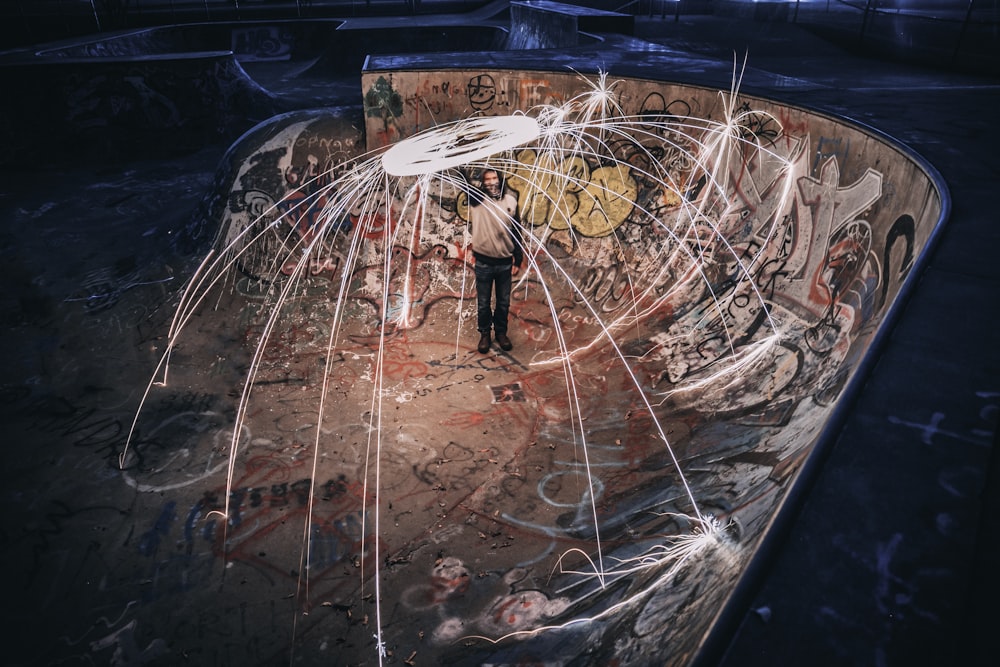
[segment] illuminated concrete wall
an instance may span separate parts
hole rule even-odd
[[[435,196],[415,240],[393,248],[395,273],[388,297],[377,288],[382,251],[361,255],[348,278],[350,310],[333,382],[338,396],[329,454],[319,472],[240,467],[239,510],[255,517],[233,529],[237,558],[255,562],[255,547],[289,518],[277,506],[303,511],[310,494],[316,499],[316,593],[312,604],[355,599],[357,578],[339,570],[367,539],[383,546],[382,601],[394,618],[384,637],[404,657],[414,651],[454,665],[531,659],[687,663],[696,653],[829,421],[942,213],[942,195],[928,167],[881,135],[822,114],[747,96],[730,101],[716,90],[629,78],[612,88],[625,116],[641,119],[724,119],[740,113],[740,131],[762,150],[747,150],[724,169],[729,204],[716,229],[678,239],[659,234],[641,220],[649,211],[667,220],[678,210],[677,192],[693,201],[704,198],[703,184],[685,181],[698,134],[646,137],[661,163],[676,166],[675,198],[650,180],[638,154],[616,155],[616,164],[580,166],[578,193],[600,180],[602,189],[628,194],[634,206],[573,210],[564,228],[553,229],[554,211],[524,204],[530,186],[515,169],[508,176],[521,195],[525,222],[580,290],[544,290],[545,277],[529,275],[515,292],[512,330],[517,346],[511,355],[475,357],[472,325],[453,314],[474,296],[460,234],[463,222],[461,196],[453,190]],[[459,69],[439,71],[365,71],[365,135],[374,150],[436,125],[475,114],[502,115],[565,103],[594,85],[575,73]],[[357,129],[321,130],[303,119],[280,120],[248,138],[218,199],[223,244],[291,191],[282,175],[340,162],[359,150]],[[315,315],[291,319],[260,373],[262,404],[283,405],[288,415],[247,423],[255,436],[273,443],[288,439],[292,422],[307,430],[311,395],[279,388],[295,377],[313,383],[325,336]],[[373,372],[370,359],[386,297],[408,310],[389,334],[383,371],[393,407],[382,424],[383,525],[362,524],[360,459],[371,414],[362,388]],[[656,559],[656,547],[694,528],[686,486],[703,511],[727,523],[727,548],[702,552],[678,573]],[[642,324],[607,341],[604,324],[629,309],[643,309]],[[308,271],[334,291],[343,258],[317,258]],[[573,351],[573,390],[568,392],[556,340]],[[300,625],[302,646],[315,651],[320,625]],[[679,244],[699,255],[697,276],[673,252]],[[666,283],[641,284],[648,267],[666,267]],[[649,309],[631,295],[649,288],[661,295]],[[736,256],[753,280],[734,280]],[[757,346],[771,333],[768,317],[777,323],[774,345]],[[351,619],[340,617],[342,636],[352,637]],[[729,353],[748,362],[726,371]],[[383,225],[406,224],[384,209]],[[361,659],[372,647],[357,646],[348,654]],[[260,505],[249,500],[255,489],[269,500]],[[310,213],[319,216],[326,200],[318,199]],[[662,438],[679,460],[679,475]],[[529,165],[535,154],[515,151]],[[375,226],[372,248],[385,228]]]

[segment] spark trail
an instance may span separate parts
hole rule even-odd
[[[232,501],[240,457],[248,446],[243,427],[253,419],[254,391],[292,304],[306,299],[317,267],[332,268],[326,299],[322,368],[310,454],[311,480],[317,480],[329,434],[343,429],[348,415],[334,406],[334,380],[345,355],[360,359],[370,391],[364,413],[365,445],[359,454],[361,527],[360,599],[370,585],[374,617],[374,644],[380,665],[391,642],[384,632],[382,569],[389,558],[384,541],[387,504],[383,465],[393,451],[389,400],[395,391],[388,370],[397,346],[416,334],[431,308],[429,294],[435,294],[455,319],[453,360],[464,360],[463,329],[468,296],[468,194],[482,168],[495,168],[516,193],[528,265],[515,284],[515,296],[538,306],[530,317],[552,335],[533,350],[521,375],[544,412],[546,401],[567,406],[565,415],[539,418],[529,436],[567,427],[587,509],[586,543],[552,555],[559,579],[596,580],[598,586],[581,597],[596,597],[613,581],[651,571],[648,586],[592,615],[570,611],[502,636],[513,637],[576,625],[611,614],[662,585],[708,550],[739,548],[725,533],[726,518],[702,509],[665,423],[677,399],[710,389],[718,391],[766,363],[782,332],[755,277],[783,233],[777,213],[749,232],[732,195],[748,165],[786,161],[756,137],[736,104],[737,88],[724,95],[725,120],[719,122],[684,116],[627,116],[616,101],[615,84],[602,74],[585,92],[563,104],[541,106],[511,117],[477,117],[438,126],[388,148],[324,170],[296,188],[293,196],[267,207],[251,225],[224,230],[181,294],[166,348],[142,399],[144,404],[157,384],[166,383],[171,354],[194,317],[248,274],[259,303],[257,335],[234,414],[222,515],[226,531],[234,530]],[[665,488],[665,499],[682,510],[687,532],[644,536],[640,550],[624,557],[607,555],[599,473],[608,456],[591,438],[601,407],[580,388],[585,362],[609,370],[649,425],[646,435],[669,463],[677,492]],[[310,493],[302,530],[296,599],[303,614],[315,603],[314,546],[315,501]],[[791,196],[790,169],[777,167],[778,211]],[[594,281],[592,266],[613,265],[615,280],[609,289]],[[139,424],[141,405],[119,462],[125,468],[133,459],[131,444]],[[524,525],[563,540],[568,531],[525,521]],[[560,378],[562,398],[544,388],[552,375]],[[472,507],[479,497],[474,491],[461,502]],[[575,327],[563,326],[568,315],[581,320]]]

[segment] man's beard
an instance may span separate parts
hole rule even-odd
[[[502,190],[498,185],[489,185],[484,188],[489,196],[490,195],[494,199],[498,200],[501,198]]]

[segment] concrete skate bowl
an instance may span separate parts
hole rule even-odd
[[[745,94],[732,101],[715,89],[639,78],[618,78],[610,91],[628,124],[588,125],[588,137],[624,127],[548,173],[573,174],[570,186],[531,180],[541,147],[514,147],[500,163],[518,195],[533,263],[518,280],[511,309],[512,352],[477,353],[470,261],[465,244],[461,189],[426,185],[418,208],[390,199],[353,217],[328,217],[338,189],[298,190],[309,173],[350,173],[363,147],[356,120],[328,110],[278,117],[247,134],[231,152],[208,210],[220,227],[215,250],[224,254],[246,229],[265,258],[243,261],[194,334],[209,345],[178,347],[170,388],[154,389],[142,422],[158,433],[155,446],[138,441],[125,476],[139,493],[134,510],[189,557],[146,588],[146,603],[129,611],[148,640],[217,663],[268,664],[294,655],[295,664],[351,664],[386,660],[434,664],[687,665],[711,653],[766,547],[837,427],[947,211],[947,193],[933,168],[885,135],[824,114]],[[363,74],[366,150],[377,151],[449,121],[557,108],[599,84],[600,75],[487,67],[398,71],[369,67]],[[221,356],[235,357],[259,353],[228,484],[219,436],[233,421],[215,414],[161,431],[176,392],[239,396],[239,375],[207,372]],[[300,263],[301,250],[259,241],[288,209],[300,220],[353,232]],[[731,117],[740,110],[736,150],[710,151],[710,126],[689,120]],[[271,297],[294,278],[299,282],[279,307]],[[186,446],[182,465],[168,431]],[[172,614],[179,600],[194,614]]]
[[[0,84],[18,94],[9,96],[0,117],[0,131],[5,147],[3,164],[28,166],[73,160],[106,161],[135,158],[138,150],[146,158],[180,156],[214,142],[231,142],[256,124],[276,114],[297,109],[357,103],[358,75],[367,53],[504,49],[507,31],[497,26],[381,26],[377,29],[345,29],[345,20],[322,20],[216,23],[167,26],[105,35],[89,40],[79,40],[32,51],[9,52],[0,59]]]

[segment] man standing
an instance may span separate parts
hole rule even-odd
[[[512,280],[524,258],[518,226],[517,197],[507,190],[496,170],[487,168],[481,174],[483,192],[469,192],[469,218],[472,230],[472,244],[475,266],[477,297],[477,328],[481,335],[477,350],[483,355],[489,351],[491,343],[491,328],[495,333],[497,342],[502,350],[509,351],[513,346],[507,334]],[[491,308],[492,294],[495,290],[496,306]]]

